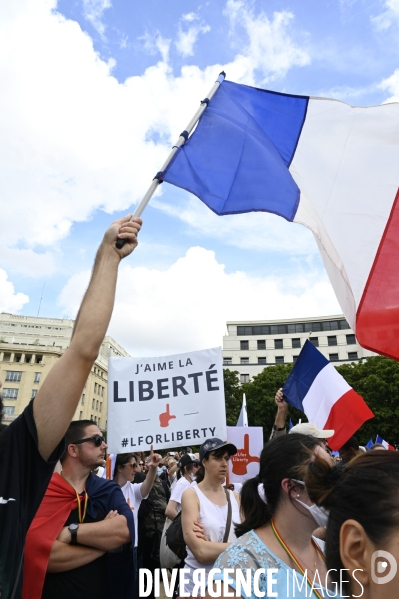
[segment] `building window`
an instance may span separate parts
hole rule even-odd
[[[237,326],[237,334],[238,336],[245,335],[252,335],[252,326]]]
[[[3,357],[3,361],[8,361],[8,363],[11,359],[11,353],[4,353]]]
[[[293,363],[295,364],[299,356],[298,355],[294,355],[296,356],[293,356]]]
[[[31,400],[35,398],[37,394],[38,390],[37,389],[33,389],[31,393]]]
[[[241,384],[249,382],[250,376],[249,374],[241,374],[240,377],[240,382]]]
[[[16,400],[18,396],[18,389],[10,388],[4,388],[2,393],[3,399],[11,399]]]
[[[351,360],[357,360],[358,358],[358,352],[348,352],[348,359]]]
[[[281,339],[275,339],[274,342],[274,348],[277,349],[283,349],[283,340]]]
[[[249,350],[249,342],[248,340],[244,341],[241,340],[240,343],[240,349],[243,350]]]
[[[309,341],[316,347],[319,347],[319,341],[318,337],[310,337]]]
[[[257,349],[260,350],[265,350],[266,348],[266,341],[264,340],[257,340]]]
[[[249,358],[247,357],[241,357],[240,360],[240,364],[249,364]]]
[[[232,363],[232,358],[230,357],[224,357],[223,360],[223,364],[226,365],[231,365]]]
[[[335,336],[329,336],[327,337],[328,341],[328,346],[337,346],[337,337]]]
[[[339,360],[339,356],[338,353],[333,353],[335,354],[329,354],[329,358],[330,362],[334,361],[338,361]]]
[[[98,427],[100,427],[100,424],[101,420],[102,419],[98,418],[98,422],[97,423]]]
[[[301,342],[300,338],[293,338],[292,341],[292,348],[300,348],[301,346]]]
[[[278,364],[283,364],[284,362],[284,356],[276,356],[275,359],[275,363]]]
[[[18,354],[20,353],[14,355],[14,362],[18,363],[22,361],[22,354]]]
[[[101,390],[101,397],[105,396],[104,395],[104,389],[106,388],[102,387]]]
[[[31,363],[33,355],[31,354],[26,354],[25,357],[25,363]]]
[[[3,410],[3,414],[14,414],[15,411],[15,407],[13,406],[4,406]]]
[[[95,383],[94,388],[94,393],[97,393],[97,383]]]
[[[356,339],[355,334],[348,334],[350,335],[346,335],[346,341],[347,345],[352,344],[356,344]]]
[[[266,357],[258,357],[258,364],[266,364]]]
[[[5,380],[7,381],[20,382],[21,380],[22,372],[20,371],[7,371]]]
[[[98,411],[99,403],[97,399],[96,406],[96,411]]]
[[[36,372],[34,378],[34,383],[40,383],[41,374],[40,372]]]
[[[85,394],[82,394],[81,403],[81,405],[84,405],[85,398]]]
[[[93,397],[92,402],[92,409],[94,409],[95,404],[95,400]]]
[[[42,364],[43,362],[43,355],[36,355],[35,358],[35,363],[38,364]]]
[[[102,409],[102,402],[100,402],[99,410],[101,413]]]

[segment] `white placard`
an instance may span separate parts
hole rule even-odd
[[[263,440],[263,427],[240,427],[227,427],[227,438],[228,442],[232,443],[236,446],[238,451],[236,455],[232,456],[229,463],[229,482],[234,483],[243,483],[247,480],[256,476],[259,472],[259,457],[264,445]]]
[[[212,349],[155,358],[131,358],[113,357],[109,359],[108,390],[108,428],[107,441],[110,453],[117,453],[133,451],[148,451],[151,444],[158,450],[174,447],[200,445],[210,437],[226,438],[226,421],[221,347]]]

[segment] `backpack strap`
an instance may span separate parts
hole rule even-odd
[[[228,506],[228,510],[226,524],[225,532],[224,537],[222,543],[226,543],[228,539],[230,531],[232,518],[232,508],[230,496],[230,492],[226,489],[225,490]]]

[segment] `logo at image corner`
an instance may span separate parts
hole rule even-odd
[[[395,558],[388,552],[383,550],[379,550],[372,553],[371,566],[371,576],[373,581],[377,584],[385,584],[391,581],[395,576],[397,572],[397,562]],[[388,563],[390,567],[386,575],[380,576],[382,574],[387,571]]]

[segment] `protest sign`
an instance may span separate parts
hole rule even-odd
[[[201,444],[210,437],[226,438],[226,422],[221,347],[206,350],[154,358],[131,358],[113,357],[109,359],[108,392],[108,432],[107,441],[110,453],[117,453],[133,451],[147,451],[152,443],[157,450],[175,447]]]
[[[229,482],[234,483],[243,483],[247,480],[256,476],[259,472],[259,462],[260,454],[263,448],[263,427],[240,427],[227,427],[227,441],[234,444],[237,448],[237,454],[231,457],[229,464]]]

